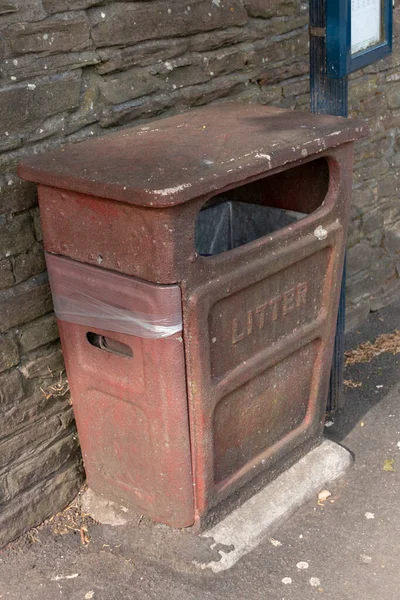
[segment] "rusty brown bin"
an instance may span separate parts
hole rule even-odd
[[[38,183],[43,234],[50,279],[88,481],[94,492],[136,508],[153,519],[181,527],[192,524],[255,476],[274,472],[277,465],[305,452],[321,435],[328,384],[351,195],[353,141],[365,133],[363,124],[351,120],[287,111],[255,105],[219,104],[68,147],[21,163],[19,176]]]

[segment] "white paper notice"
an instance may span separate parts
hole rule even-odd
[[[381,40],[381,24],[382,0],[351,0],[351,53],[354,54],[371,46],[379,44]]]

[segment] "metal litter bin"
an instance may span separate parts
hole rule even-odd
[[[304,452],[321,436],[329,377],[351,193],[353,141],[364,134],[364,124],[341,118],[285,111],[257,105],[228,104],[208,107],[119,132],[24,161],[19,168],[20,177],[39,183],[39,198],[46,257],[88,482],[94,491],[120,503],[133,506],[156,521],[182,527],[201,521],[208,511],[260,473],[273,471],[279,463]]]

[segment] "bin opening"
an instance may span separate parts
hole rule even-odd
[[[329,167],[326,159],[322,158],[292,169],[240,186],[211,198],[202,208],[197,218],[195,235],[196,249],[200,256],[213,256],[228,251],[284,228],[302,219],[322,206],[329,187]]]
[[[131,358],[133,357],[133,352],[131,348],[125,344],[114,339],[92,332],[88,332],[86,336],[89,343],[93,346],[107,352],[121,356],[125,356]]]

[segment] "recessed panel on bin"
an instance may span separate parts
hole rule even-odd
[[[278,341],[304,325],[312,324],[317,318],[322,306],[322,299],[331,251],[328,247],[244,289],[217,302],[211,309],[209,319],[209,334],[212,377],[220,378],[240,364],[265,348],[270,348]]]
[[[216,484],[228,478],[250,461],[282,439],[301,425],[307,415],[312,389],[313,373],[320,342],[315,340],[222,398],[217,405],[214,414],[213,434],[214,444],[214,476]]]
[[[151,506],[155,501],[155,495],[154,484],[156,475],[153,471],[152,456],[150,451],[152,444],[152,435],[146,409],[135,404],[134,395],[125,400],[119,396],[104,393],[101,385],[92,389],[87,389],[81,400],[80,412],[84,414],[90,414],[93,426],[92,434],[84,438],[86,443],[82,449],[85,466],[89,474],[89,478],[96,479],[99,475],[113,485],[129,492],[136,498],[138,506],[145,508],[147,504]]]

